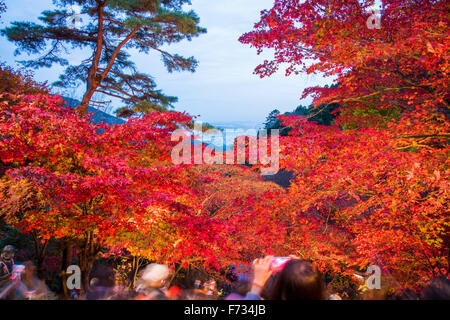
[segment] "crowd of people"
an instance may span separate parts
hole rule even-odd
[[[219,299],[232,300],[343,300],[339,295],[328,290],[322,275],[312,263],[293,256],[279,258],[271,256],[263,257],[253,262],[249,278],[245,283],[237,282],[229,294],[223,295],[219,293],[216,283],[213,279],[206,281],[195,280],[193,288],[184,288],[171,284],[173,276],[168,266],[153,263],[148,265],[141,271],[133,289],[117,284],[116,275],[113,268],[105,265],[98,268],[91,274],[90,287],[84,294],[80,294],[80,290],[69,291],[71,299],[97,300],[215,300]],[[0,266],[0,299],[17,300],[47,300],[58,299],[58,296],[51,292],[43,280],[39,279],[36,274],[36,267],[29,261],[22,264],[15,264],[13,258],[15,249],[11,246],[6,246],[1,253]],[[450,284],[448,280],[434,282],[423,290],[422,294],[414,299],[450,299]]]
[[[86,299],[116,299],[131,298],[137,300],[213,300],[221,298],[227,300],[258,300],[267,299],[272,300],[315,299],[319,300],[334,299],[341,299],[336,295],[329,296],[321,274],[311,263],[292,256],[286,259],[281,264],[273,255],[260,259],[256,259],[253,263],[250,285],[236,286],[233,293],[220,297],[216,283],[213,279],[203,282],[196,280],[192,289],[183,289],[177,286],[167,286],[168,281],[171,277],[170,269],[166,266],[158,264],[149,264],[142,272],[132,293],[126,291],[113,284],[111,276],[104,272],[99,275],[100,278],[95,277],[91,280],[91,291],[86,295]]]

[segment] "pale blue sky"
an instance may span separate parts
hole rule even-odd
[[[264,60],[264,55],[258,56],[255,49],[238,42],[238,38],[244,33],[251,30],[253,26],[259,19],[260,11],[272,7],[274,0],[193,0],[190,8],[197,12],[201,20],[201,26],[208,28],[208,33],[197,38],[164,48],[173,53],[178,53],[185,56],[194,56],[200,62],[196,73],[183,72],[168,74],[161,62],[158,54],[145,55],[137,53],[132,56],[140,71],[153,75],[159,87],[167,94],[179,97],[179,101],[174,107],[179,111],[186,111],[193,115],[201,115],[200,119],[211,123],[237,121],[263,122],[268,113],[276,108],[283,112],[292,110],[299,104],[309,105],[310,100],[300,100],[302,90],[306,87],[331,83],[331,79],[324,79],[319,75],[302,75],[285,77],[282,70],[272,77],[261,79],[253,73],[254,68]],[[5,0],[9,10],[3,16],[2,28],[10,21],[20,21],[29,20],[36,21],[42,11],[53,7],[51,0]],[[13,57],[15,46],[2,37],[0,49],[0,60],[12,65],[17,60],[22,60],[28,57]],[[62,69],[56,67],[51,69],[41,69],[36,72],[36,80],[54,82]],[[81,52],[71,52],[70,59],[76,64],[88,54]],[[80,98],[81,91],[68,93],[75,98]],[[268,51],[266,58],[270,56]]]

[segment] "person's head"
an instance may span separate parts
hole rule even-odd
[[[111,266],[105,265],[99,264],[101,265],[97,265],[91,273],[91,277],[90,284],[91,288],[100,287],[106,287],[110,288],[115,286],[115,272],[113,267]]]
[[[232,292],[242,296],[245,296],[246,294],[250,289],[251,285],[249,282],[250,281],[236,281],[232,286]]]
[[[266,300],[270,300],[272,297],[274,290],[275,283],[277,283],[277,280],[280,274],[280,272],[276,272],[278,273],[274,273],[268,278],[263,287],[260,295],[262,299]]]
[[[15,247],[11,245],[6,245],[3,249],[1,253],[1,256],[2,260],[7,261],[9,261],[13,259],[16,251]]]
[[[273,277],[273,284],[271,284],[272,294],[267,293],[271,300],[325,300],[327,297],[324,283],[321,273],[310,262],[303,260],[295,259],[288,262],[282,270],[277,273],[275,277]]]
[[[208,281],[204,284],[204,290],[205,290],[210,293],[214,293],[215,292],[217,288],[216,285],[216,281],[212,279]]]
[[[149,264],[144,270],[141,277],[142,280],[147,286],[157,288],[163,287],[166,279],[170,276],[170,271],[168,267],[164,265],[158,264]]]

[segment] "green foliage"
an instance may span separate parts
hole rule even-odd
[[[279,110],[276,109],[269,113],[269,114],[267,118],[266,117],[266,121],[264,124],[264,128],[268,130],[273,129],[279,129],[281,126],[281,121],[276,117],[279,116],[281,114]]]
[[[307,117],[309,121],[315,122],[320,125],[324,125],[328,126],[332,125],[336,117],[333,112],[339,108],[340,104],[331,104],[329,105],[321,105],[316,108],[312,105],[308,107],[300,106],[292,113],[288,113],[287,115],[299,115]]]
[[[0,250],[7,245],[13,245],[17,250],[33,248],[34,243],[29,235],[22,233],[20,229],[16,229],[6,224],[0,227],[0,235],[1,233],[0,242]]]
[[[58,9],[43,11],[40,18],[41,24],[29,22],[14,22],[0,32],[17,46],[16,54],[40,54],[40,57],[22,62],[26,67],[38,68],[49,67],[58,64],[67,67],[55,85],[63,87],[76,87],[86,82],[86,90],[82,105],[87,111],[87,105],[96,106],[105,101],[92,101],[93,94],[98,93],[120,99],[124,104],[117,114],[128,117],[137,114],[147,113],[157,110],[168,110],[178,98],[164,95],[161,91],[156,89],[156,85],[151,76],[139,73],[127,50],[134,49],[146,54],[153,50],[158,52],[168,72],[181,71],[195,72],[198,62],[192,57],[187,58],[161,50],[161,46],[189,40],[207,31],[199,25],[199,18],[194,11],[182,11],[182,5],[191,3],[186,0],[106,0],[99,1],[85,0],[59,0],[54,1]],[[71,65],[67,58],[68,49],[87,49],[92,53],[79,65]],[[70,5],[77,5],[81,7],[80,13],[73,12]],[[74,23],[81,21],[81,25]]]
[[[329,105],[323,105],[316,108],[313,106],[306,107],[301,105],[296,108],[293,112],[286,112],[282,115],[286,116],[293,115],[306,117],[309,121],[314,122],[320,125],[324,125],[328,126],[332,125],[336,117],[334,111],[341,105],[337,104],[331,104]],[[276,117],[282,114],[278,110],[273,110],[268,116],[264,125],[265,130],[280,129],[280,134],[285,137],[291,129],[286,127],[281,124],[281,120]]]
[[[397,120],[401,117],[402,113],[400,107],[392,106],[388,108],[380,109],[364,107],[360,107],[348,108],[343,107],[341,111],[343,118],[341,125],[344,130],[356,129],[361,128],[375,123],[379,126],[385,128],[387,127],[387,124],[393,120]]]
[[[358,294],[358,286],[354,279],[348,275],[336,274],[331,275],[326,275],[330,278],[327,286],[329,293],[336,293],[345,299],[355,299]]]
[[[4,12],[5,12],[7,8],[4,2],[5,1],[0,1],[0,18],[1,16]]]

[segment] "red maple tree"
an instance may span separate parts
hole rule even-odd
[[[448,178],[449,129],[448,60],[449,55],[448,16],[449,3],[445,1],[383,1],[381,28],[367,28],[367,22],[372,14],[373,1],[357,1],[277,0],[272,9],[263,11],[255,30],[242,36],[240,41],[256,47],[259,53],[267,47],[275,50],[274,59],[258,66],[254,72],[263,77],[272,75],[283,65],[287,64],[286,75],[299,72],[318,73],[333,77],[338,85],[324,88],[317,87],[305,89],[303,97],[313,94],[315,107],[339,102],[338,117],[334,126],[319,126],[300,117],[281,117],[285,125],[293,129],[281,142],[282,167],[295,172],[296,178],[291,186],[286,204],[292,209],[293,224],[298,223],[297,234],[291,235],[293,249],[329,268],[343,272],[352,267],[363,268],[370,264],[378,264],[398,280],[398,287],[419,286],[432,277],[449,277],[449,254]]]

